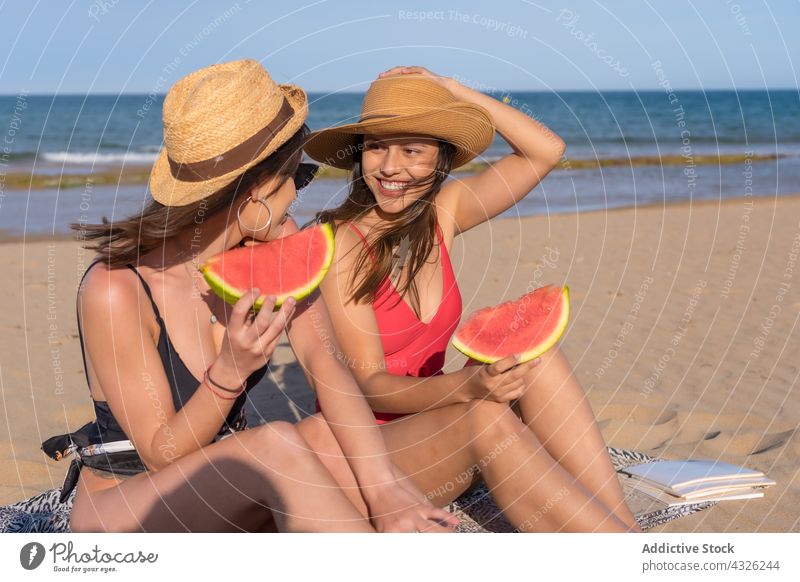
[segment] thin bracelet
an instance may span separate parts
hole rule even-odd
[[[210,369],[213,364],[207,368],[204,378],[214,387],[229,393],[236,394],[240,394],[245,389],[247,381],[242,382],[241,386],[235,389],[230,389],[223,386],[215,382],[210,376]]]
[[[246,381],[242,383],[241,389],[236,392],[234,392],[224,387],[217,385],[210,377],[209,372],[211,365],[205,372],[202,383],[217,397],[226,400],[235,400],[246,390]],[[232,394],[232,396],[226,396],[214,390],[213,386],[216,386],[225,391]]]
[[[224,400],[236,400],[242,393],[232,396],[226,396],[216,392],[206,380],[205,377],[202,383],[204,385],[217,397]]]

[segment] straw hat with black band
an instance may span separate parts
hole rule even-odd
[[[313,132],[306,143],[305,150],[308,156],[317,161],[340,169],[352,169],[353,155],[358,147],[359,135],[411,134],[428,136],[450,142],[456,149],[453,168],[466,164],[485,150],[492,142],[495,131],[491,117],[487,110],[479,105],[457,100],[450,91],[424,75],[408,74],[380,78],[373,82],[365,95],[359,122],[329,128]]]
[[[307,116],[308,107],[306,93],[298,86],[277,84],[258,61],[246,59],[213,65],[196,71],[177,81],[167,94],[163,105],[164,147],[151,170],[149,187],[154,200],[167,206],[185,206],[201,200],[231,183],[248,169],[265,159],[295,134],[302,126]]]

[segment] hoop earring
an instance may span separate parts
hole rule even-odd
[[[245,231],[258,232],[270,228],[273,216],[271,208],[265,198],[257,198],[256,202],[260,203],[265,206],[268,212],[269,216],[267,223],[263,226],[258,228],[251,228],[243,224],[241,218],[241,212],[244,205],[253,200],[251,199],[246,199],[239,207],[237,211],[237,221],[241,229]]]

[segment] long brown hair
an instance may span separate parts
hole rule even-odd
[[[422,179],[409,182],[409,186],[422,186],[427,188],[421,196],[395,219],[386,225],[376,226],[366,234],[369,248],[362,248],[356,259],[349,284],[350,299],[356,303],[363,301],[373,303],[384,281],[390,276],[393,266],[393,249],[404,241],[408,240],[408,273],[396,289],[402,298],[410,292],[412,307],[419,318],[419,295],[414,280],[433,248],[437,215],[433,201],[451,170],[455,149],[452,144],[439,140],[439,153],[436,167],[432,174]],[[345,223],[355,221],[376,207],[376,199],[363,178],[361,159],[363,148],[360,144],[355,148],[353,169],[351,173],[348,197],[339,207],[317,213],[315,218],[316,222],[331,224],[335,229]]]
[[[285,181],[294,175],[302,159],[302,147],[309,132],[308,126],[304,125],[291,138],[265,159],[247,170],[231,183],[200,201],[184,206],[166,206],[152,199],[140,213],[119,221],[111,222],[104,216],[100,224],[70,224],[71,228],[78,231],[80,240],[97,242],[85,245],[86,249],[97,251],[110,267],[117,267],[136,262],[142,255],[159,247],[166,241],[188,228],[193,228],[202,223],[204,217],[209,217],[223,211],[230,213],[238,199],[265,181],[276,176],[283,177],[275,187],[280,188]]]

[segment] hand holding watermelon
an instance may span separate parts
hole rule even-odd
[[[569,314],[569,295],[567,286],[561,287],[546,285],[514,301],[505,302],[495,307],[485,308],[475,312],[456,331],[452,342],[455,347],[470,357],[462,372],[465,376],[465,391],[471,398],[488,399],[500,402],[508,402],[520,397],[524,389],[523,376],[540,361],[539,356],[555,345],[565,330]],[[489,366],[478,366],[481,362]]]
[[[273,313],[275,296],[261,297],[260,300],[266,308],[261,310],[256,316],[251,318],[253,307],[260,297],[260,290],[252,289],[241,297],[235,304],[227,323],[226,333],[223,339],[220,354],[214,362],[214,377],[218,382],[232,386],[240,385],[254,372],[264,366],[269,360],[277,345],[282,333],[295,310],[295,300],[291,297],[286,300],[277,313]]]
[[[231,379],[235,384],[237,379],[244,379],[268,361],[284,328],[294,313],[296,301],[309,295],[319,284],[329,268],[333,257],[333,234],[330,225],[324,224],[300,231],[293,219],[289,218],[281,224],[281,237],[268,242],[247,244],[225,251],[209,259],[199,269],[215,293],[234,306],[222,347],[222,351],[215,365],[222,368],[217,373]],[[273,311],[280,307],[280,311],[273,316]],[[252,312],[260,313],[251,319]]]
[[[464,390],[470,399],[484,399],[499,402],[511,402],[521,397],[525,389],[524,376],[534,367],[540,363],[539,358],[523,363],[518,363],[516,355],[512,355],[489,365],[483,365],[479,362],[471,360],[475,364],[467,363],[462,372],[466,376]]]

